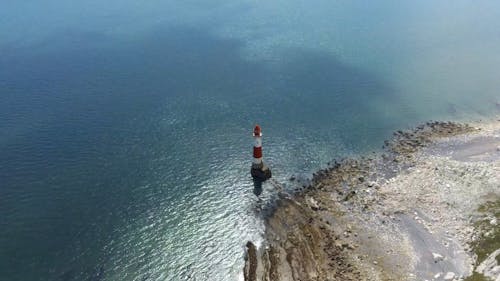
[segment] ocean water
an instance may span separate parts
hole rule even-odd
[[[326,165],[331,159],[377,150],[392,131],[432,119],[466,120],[490,117],[500,112],[500,1],[302,1],[291,0],[263,1],[129,1],[0,1],[0,280],[238,280],[242,270],[244,244],[249,240],[260,242],[264,228],[260,209],[273,201],[277,192],[267,182],[258,198],[249,174],[253,141],[251,135],[254,123],[263,126],[264,159],[271,167],[276,181],[285,184],[290,176],[309,177],[313,171]]]

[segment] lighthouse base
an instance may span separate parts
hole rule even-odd
[[[271,170],[264,164],[257,165],[253,164],[251,170],[251,174],[254,180],[257,180],[262,182],[268,180],[266,179],[270,179],[272,176]]]

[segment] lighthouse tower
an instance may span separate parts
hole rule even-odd
[[[253,135],[254,139],[253,156],[253,160],[251,170],[251,174],[254,179],[260,181],[265,181],[271,177],[271,172],[269,168],[263,163],[262,158],[262,135],[260,126],[256,125],[254,129]]]

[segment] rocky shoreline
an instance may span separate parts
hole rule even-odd
[[[331,163],[328,168],[315,173],[311,183],[293,194],[283,194],[266,220],[265,242],[258,250],[250,240],[247,244],[247,256],[244,269],[245,281],[270,280],[463,280],[477,268],[480,262],[475,254],[474,244],[489,231],[495,235],[499,232],[496,223],[497,209],[482,213],[477,211],[485,202],[500,202],[500,120],[472,125],[447,122],[429,122],[412,130],[395,132],[394,138],[384,143],[384,153],[353,159],[345,159]],[[486,249],[490,256],[482,258],[490,263],[486,273],[482,272],[479,278],[487,276],[492,280],[500,280],[500,269],[495,262],[494,249]],[[487,228],[477,227],[477,222],[491,218]]]

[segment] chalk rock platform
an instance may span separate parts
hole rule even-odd
[[[282,197],[266,220],[265,243],[258,249],[248,241],[244,276],[247,281],[266,280],[463,280],[472,273],[480,261],[474,251],[475,242],[481,238],[483,229],[477,228],[477,222],[487,217],[492,221],[499,212],[495,209],[486,214],[478,211],[483,203],[500,201],[500,121],[492,121],[468,125],[448,122],[429,122],[412,130],[395,132],[393,139],[385,142],[384,153],[333,162],[330,167],[315,174],[310,185],[292,195]],[[487,249],[493,252],[497,249]]]

